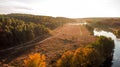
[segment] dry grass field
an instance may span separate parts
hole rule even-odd
[[[10,64],[20,64],[24,63],[22,62],[27,56],[28,58],[29,53],[30,54],[38,52],[37,53],[45,54],[47,63],[48,66],[51,67],[50,65],[54,65],[54,61],[55,63],[56,61],[65,51],[70,50],[74,50],[80,47],[83,47],[88,44],[95,41],[96,38],[94,36],[90,35],[90,32],[84,27],[86,26],[80,25],[72,25],[66,24],[64,25],[60,27],[59,27],[50,33],[52,33],[52,36],[46,39],[41,42],[40,41],[37,45],[36,43],[36,46],[31,49],[27,51],[22,55],[10,62]]]

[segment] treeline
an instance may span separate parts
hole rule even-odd
[[[41,39],[43,35],[48,34],[49,34],[49,29],[42,25],[33,23],[32,22],[28,23],[24,22],[24,21],[11,18],[7,17],[0,17],[0,44],[1,48],[5,48],[17,45],[23,43],[24,43],[33,39],[37,37],[37,36],[41,36]]]
[[[113,32],[119,39],[120,37],[120,18],[90,18],[86,19],[83,20],[87,20],[85,21],[89,22],[89,26],[92,28],[96,28],[101,29],[107,31]],[[89,28],[88,29],[89,31]]]
[[[68,22],[72,22],[73,21],[72,19],[62,18],[57,18],[57,19],[53,17],[47,16],[39,16],[24,14],[9,14],[7,15],[0,15],[0,49],[8,48],[9,47],[24,43],[32,40],[36,38],[36,37],[40,37],[42,40],[45,36],[46,35],[50,35],[50,30],[54,29],[59,26],[63,24]]]
[[[57,67],[100,67],[102,64],[103,63],[105,62],[107,58],[111,57],[111,55],[113,55],[114,44],[113,40],[112,40],[109,38],[107,38],[102,36],[100,37],[99,37],[97,41],[91,44],[86,46],[87,47],[81,47],[74,51],[69,51],[65,52],[57,62]]]
[[[41,16],[26,14],[8,14],[7,16],[17,19],[22,20],[26,22],[32,22],[41,24],[51,29],[54,29],[60,25],[64,24],[64,23],[77,22],[75,20],[63,17],[57,17],[45,16]]]
[[[120,28],[120,18],[98,18],[100,19],[96,18],[92,18],[94,19],[89,19],[88,21],[88,19],[85,21],[89,22],[92,27],[99,28],[104,30],[108,30],[111,31],[111,28]]]

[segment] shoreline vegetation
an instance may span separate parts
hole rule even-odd
[[[89,25],[87,26],[90,26],[92,28],[96,28],[101,29],[107,31],[113,32],[116,36],[118,38],[120,38],[120,18],[89,18],[87,19],[88,18],[82,20],[86,20],[86,23],[87,21]],[[89,29],[88,28],[88,30],[89,30]]]

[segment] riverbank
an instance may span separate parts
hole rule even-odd
[[[120,65],[119,63],[120,61],[119,57],[120,59],[120,53],[119,55],[120,49],[119,50],[120,46],[120,41],[112,32],[108,32],[103,30],[99,31],[94,30],[94,36],[104,36],[112,38],[114,40],[115,46],[113,57],[110,58],[112,59],[107,59],[109,60],[105,63],[103,64],[106,65],[108,67],[119,67]]]

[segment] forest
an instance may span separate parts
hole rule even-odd
[[[60,17],[56,17],[44,16],[40,16],[25,14],[9,14],[7,15],[0,15],[0,47],[1,45],[0,49],[3,49],[18,45],[24,43],[28,42],[36,38],[37,37],[39,37],[41,40],[45,38],[46,36],[50,36],[50,34],[51,36],[50,31],[63,24],[69,22],[73,22],[74,20],[66,18]]]

